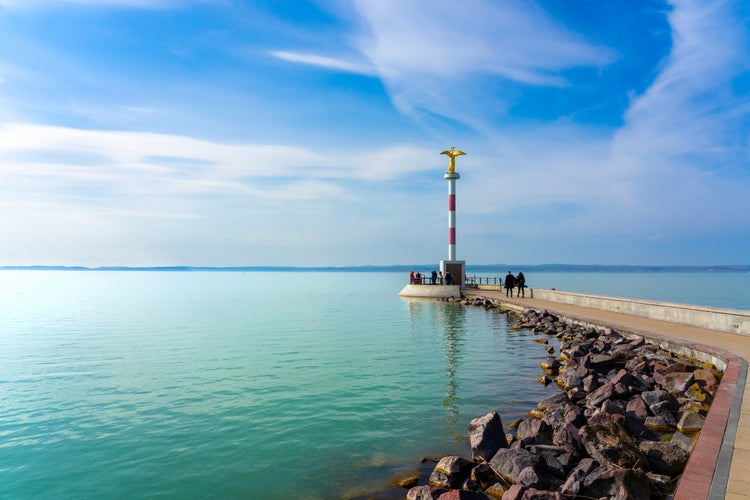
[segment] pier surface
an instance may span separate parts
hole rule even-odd
[[[534,298],[513,298],[505,297],[505,291],[469,288],[462,290],[464,297],[483,296],[511,308],[546,310],[561,317],[611,328],[616,331],[640,335],[659,342],[663,342],[693,350],[715,354],[726,362],[723,377],[704,424],[674,496],[675,500],[698,499],[746,499],[750,494],[750,384],[746,384],[747,372],[746,359],[750,359],[750,336],[730,333],[616,312],[589,308]]]

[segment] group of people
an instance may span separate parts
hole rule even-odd
[[[455,283],[450,271],[446,271],[445,276],[444,277],[442,271],[433,270],[430,275],[429,282],[434,285],[437,284],[444,285],[442,284],[452,285]],[[428,278],[422,276],[422,275],[418,270],[416,273],[412,270],[410,274],[410,284],[428,284]]]
[[[504,285],[506,292],[506,297],[513,297],[513,288],[517,286],[517,297],[525,298],[525,275],[520,271],[516,277],[509,270],[506,276]]]

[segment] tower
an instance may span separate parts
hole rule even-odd
[[[455,159],[458,156],[467,154],[451,146],[451,149],[440,153],[449,156],[449,167],[443,178],[448,181],[448,259],[440,261],[440,268],[444,275],[449,271],[455,283],[463,287],[465,274],[465,261],[460,261],[456,260],[456,181],[460,178],[460,174],[455,171]]]

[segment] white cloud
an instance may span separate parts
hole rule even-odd
[[[456,109],[453,114],[466,121],[479,109],[472,105],[462,114],[462,105],[468,96],[476,93],[476,77],[484,75],[532,85],[559,86],[567,84],[560,71],[578,66],[604,65],[612,61],[614,55],[608,49],[592,46],[575,34],[567,31],[530,3],[513,1],[500,4],[483,0],[473,0],[457,9],[455,2],[448,0],[371,1],[359,0],[354,4],[368,27],[357,39],[356,45],[375,65],[400,109],[409,113],[421,107],[444,116],[451,102]]]
[[[374,75],[375,71],[373,67],[363,64],[358,64],[343,60],[312,54],[307,54],[284,51],[270,51],[271,55],[285,61],[316,66],[333,70],[365,75]]]

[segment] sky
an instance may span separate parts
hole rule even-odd
[[[471,264],[750,265],[750,2],[743,0],[462,0],[0,0],[0,265],[163,266],[325,266],[435,264],[448,257],[447,157],[439,153],[453,146],[467,153],[457,159],[457,258]]]

